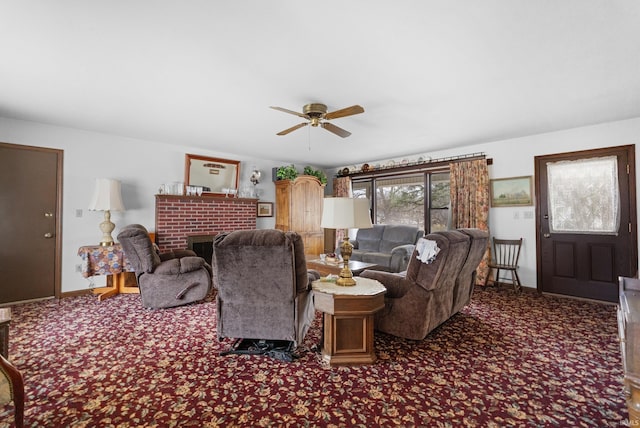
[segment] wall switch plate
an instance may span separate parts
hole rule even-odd
[[[83,210],[81,209],[76,209],[75,215],[77,218],[81,218],[83,215]]]
[[[80,272],[82,271],[82,267],[81,264],[76,264],[75,266],[75,270],[76,272]]]
[[[518,220],[520,218],[519,211],[514,211],[513,215],[513,219],[516,220]]]
[[[523,214],[523,218],[526,219],[532,219],[534,218],[534,214],[533,211],[524,211]]]

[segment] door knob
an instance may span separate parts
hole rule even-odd
[[[52,238],[53,236],[53,234],[49,232],[48,232],[44,234],[44,237],[48,239]]]
[[[549,233],[545,233],[544,235],[543,233],[544,238],[549,238],[551,235]]]

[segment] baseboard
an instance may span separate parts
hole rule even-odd
[[[60,295],[60,298],[74,297],[81,296],[88,294],[92,294],[92,290],[90,289],[86,289],[82,290],[78,290],[66,292],[62,292]]]

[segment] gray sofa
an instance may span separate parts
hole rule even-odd
[[[351,260],[373,263],[381,267],[381,269],[390,272],[400,272],[405,270],[409,262],[411,254],[413,253],[416,241],[424,235],[424,231],[420,230],[416,227],[405,225],[373,225],[372,229],[359,229],[356,236],[356,239],[351,241],[354,247]],[[336,254],[341,253],[338,247]]]
[[[440,251],[432,261],[425,263],[419,260],[417,249],[413,254],[406,272],[392,273],[373,270],[366,270],[359,276],[378,280],[386,287],[385,308],[375,314],[375,329],[392,335],[415,340],[422,340],[429,333],[458,312],[470,301],[475,282],[475,271],[487,248],[488,240],[488,232],[475,229],[460,229],[429,234],[424,238],[436,243]]]

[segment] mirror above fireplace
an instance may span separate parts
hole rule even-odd
[[[217,196],[223,196],[237,193],[240,168],[240,161],[210,157],[191,154],[185,154],[185,185],[192,186],[203,187],[203,194],[207,194]]]

